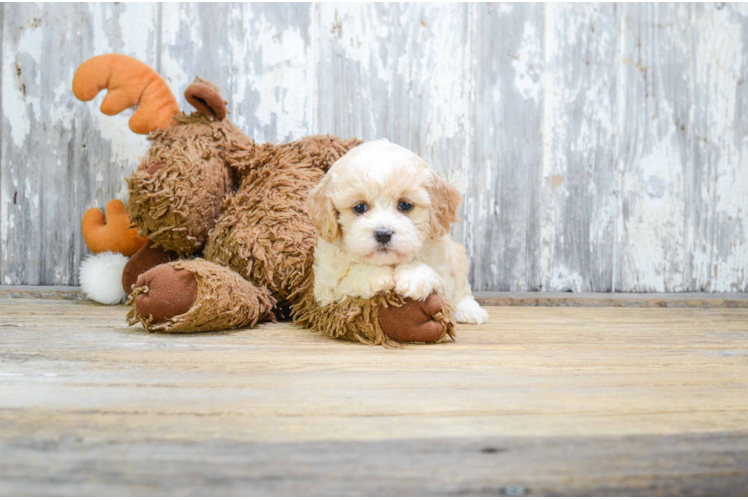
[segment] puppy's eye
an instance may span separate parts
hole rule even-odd
[[[413,205],[409,203],[404,201],[400,201],[398,204],[398,209],[402,212],[407,212],[413,209]]]
[[[353,211],[357,214],[360,215],[365,213],[369,208],[367,204],[363,203],[353,207]]]

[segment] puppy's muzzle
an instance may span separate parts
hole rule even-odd
[[[377,229],[374,233],[374,237],[377,242],[381,244],[385,244],[389,242],[392,238],[393,231],[386,229]]]

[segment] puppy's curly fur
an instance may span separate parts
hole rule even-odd
[[[449,238],[450,224],[457,220],[456,213],[461,199],[458,191],[428,167],[425,161],[407,149],[385,141],[373,141],[354,148],[334,164],[321,182],[308,197],[309,212],[320,234],[316,244],[314,269],[315,275],[314,294],[319,305],[326,306],[351,298],[367,299],[392,291],[406,298],[424,300],[432,293],[438,293],[455,311],[455,319],[459,322],[482,324],[489,318],[473,298],[467,278],[468,262],[465,249]]]

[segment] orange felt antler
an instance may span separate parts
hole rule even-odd
[[[130,130],[139,134],[147,134],[155,130],[168,128],[173,122],[173,117],[180,112],[177,101],[166,83],[154,70],[144,63],[134,58],[119,54],[106,54],[87,59],[76,71],[72,82],[73,91],[77,98],[83,101],[91,101],[102,89],[109,89],[100,109],[103,113],[111,116],[137,105],[138,107],[129,121]]]
[[[99,208],[91,208],[84,213],[81,224],[83,237],[86,244],[93,253],[99,253],[107,251],[119,252],[128,257],[131,256],[141,248],[148,239],[144,237],[140,238],[137,235],[137,228],[130,227],[130,220],[128,212],[123,202],[116,199],[110,201],[105,208],[106,216]]]

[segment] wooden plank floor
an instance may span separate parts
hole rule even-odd
[[[428,495],[643,494],[748,495],[748,309],[488,307],[492,322],[479,327],[459,326],[456,344],[408,346],[395,351],[335,341],[286,323],[233,332],[185,335],[147,334],[141,328],[124,326],[125,306],[107,307],[89,302],[0,298],[0,495],[236,495],[345,495],[349,494]]]

